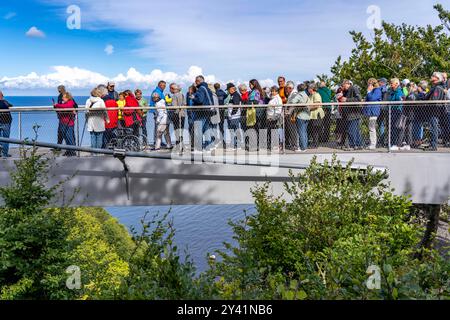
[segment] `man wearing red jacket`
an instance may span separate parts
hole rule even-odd
[[[106,95],[103,99],[105,103],[106,108],[108,109],[107,111],[110,121],[109,123],[105,123],[105,131],[103,144],[103,148],[107,148],[112,139],[116,138],[116,132],[118,125],[118,107],[117,102],[108,95]]]

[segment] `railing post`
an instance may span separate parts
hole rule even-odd
[[[388,150],[389,154],[391,152],[391,148],[392,144],[391,145],[392,129],[392,117],[391,110],[392,112],[392,107],[390,104],[388,107]]]
[[[23,140],[22,129],[22,112],[19,112],[18,115],[18,119],[19,135],[19,140]]]
[[[79,113],[80,112],[76,111],[76,139],[78,147],[81,147],[80,143],[79,130]],[[82,152],[78,151],[77,152],[78,157],[80,157]]]
[[[22,121],[22,112],[19,111],[18,116],[18,120],[19,136],[19,140],[22,141],[23,139]],[[20,146],[19,147],[19,151],[22,150],[23,150],[24,146],[22,145]]]
[[[286,142],[286,136],[285,119],[285,108],[283,104],[282,111],[282,154],[285,154]]]

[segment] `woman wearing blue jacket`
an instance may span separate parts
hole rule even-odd
[[[380,105],[371,104],[364,107],[363,112],[364,115],[369,118],[369,130],[370,142],[369,149],[372,150],[376,149],[377,143],[377,120],[380,115],[381,111]],[[382,90],[379,86],[377,79],[372,78],[368,80],[368,90],[367,88],[368,93],[366,97],[366,102],[379,102],[383,100],[383,95]]]

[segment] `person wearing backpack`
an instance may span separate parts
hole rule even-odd
[[[91,148],[97,149],[101,149],[103,146],[103,136],[106,129],[104,125],[111,122],[109,118],[104,100],[101,98],[108,94],[107,90],[103,90],[99,88],[96,88],[91,91],[91,96],[86,102],[86,113],[87,129],[91,136]]]
[[[196,122],[200,122],[202,131],[201,133],[202,137],[200,140],[200,133],[197,134],[197,144],[202,144],[201,150],[198,150],[200,146],[194,143],[194,147],[197,147],[197,151],[200,151],[209,147],[211,142],[207,136],[208,130],[212,129],[211,121],[211,117],[215,115],[214,100],[213,95],[206,82],[204,77],[201,75],[196,77],[195,82],[197,89],[196,93],[192,97],[193,106],[199,108],[196,112]]]

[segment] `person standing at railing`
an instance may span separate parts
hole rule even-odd
[[[110,122],[108,123],[105,122],[105,131],[103,139],[103,148],[107,148],[110,143],[112,139],[116,138],[117,131],[119,119],[118,114],[119,116],[118,106],[117,102],[113,99],[112,100],[110,95],[105,95],[103,98]]]
[[[115,89],[115,82],[111,81],[107,83],[106,87],[108,91],[108,95],[110,99],[117,101],[119,98],[119,94]]]
[[[162,138],[164,135],[167,143],[167,149],[172,149],[170,133],[169,128],[170,121],[168,115],[165,99],[161,99],[159,94],[156,91],[152,96],[152,100],[155,106],[156,110],[156,132],[155,151],[159,151],[161,147]]]
[[[183,135],[185,123],[186,111],[185,109],[177,109],[173,111],[173,115],[171,120],[174,126],[176,143],[175,147],[179,147],[181,151],[183,146],[182,144],[183,142]],[[181,91],[181,87],[176,83],[172,83],[169,87],[170,91],[172,95],[172,107],[185,107],[187,104],[185,97]]]
[[[328,88],[325,81],[320,81],[318,92],[320,95],[324,104],[323,108],[325,113],[324,124],[323,122],[322,130],[320,138],[320,142],[323,143],[328,143],[330,138],[331,130],[331,114],[332,108],[331,104],[332,100],[332,93],[331,89]]]
[[[347,138],[346,121],[344,117],[343,110],[343,106],[338,105],[334,106],[335,109],[334,116],[336,120],[335,138],[336,142],[338,148],[344,148],[346,143]],[[342,84],[336,88],[334,99],[333,97],[333,102],[340,103],[342,98],[343,98],[343,94],[344,90]]]
[[[281,138],[279,130],[282,126],[282,122],[283,102],[279,94],[279,87],[273,86],[271,89],[271,99],[269,102],[267,110],[267,114],[268,144],[268,149],[271,153],[272,150],[282,151]],[[278,139],[277,145],[273,145],[272,137]]]
[[[377,121],[379,132],[378,147],[386,148],[388,146],[387,135],[389,123],[389,115],[388,111],[389,107],[386,105],[382,105],[381,108],[380,115]],[[382,101],[389,101],[390,97],[390,91],[389,93],[390,88],[388,86],[388,80],[385,78],[381,78],[377,80],[382,93]]]
[[[138,101],[134,95],[131,90],[127,90],[123,93],[125,93],[126,106],[123,112],[125,127],[133,129],[133,136],[139,137],[140,132],[139,132],[142,125],[142,110],[137,108],[141,107]]]
[[[126,105],[126,101],[125,96],[126,96],[124,92],[122,92],[119,94],[119,98],[116,102],[118,107],[118,125],[120,128],[124,128],[125,126],[124,118],[123,113],[124,109]]]
[[[283,76],[279,76],[277,80],[279,88],[279,95],[282,100],[283,104],[286,104],[288,99],[287,100],[287,95],[285,90],[286,86],[286,78]]]
[[[110,121],[105,104],[104,100],[101,98],[107,95],[106,89],[104,93],[100,88],[96,88],[91,91],[91,97],[87,100],[85,105],[86,107],[87,129],[91,136],[91,148],[97,149],[101,149],[103,146],[103,138],[105,130],[105,124],[109,123]]]
[[[403,111],[402,104],[398,103],[390,106],[391,112],[391,131],[390,142],[391,146],[390,151],[399,151],[402,146],[405,129],[406,121],[406,116],[403,115]],[[391,88],[389,101],[394,102],[400,102],[404,101],[405,97],[402,89],[400,85],[400,81],[397,77],[390,80]]]
[[[186,103],[188,107],[190,107],[187,111],[188,120],[189,134],[190,139],[191,151],[194,151],[194,133],[196,117],[196,113],[193,109],[194,104],[193,99],[197,90],[196,86],[194,85],[193,85],[188,88],[188,91],[186,95]]]
[[[148,109],[144,109],[149,107],[149,105],[148,100],[143,97],[143,93],[141,89],[136,89],[135,92],[135,96],[138,102],[140,107],[145,108],[140,110],[141,120],[141,128],[143,137],[143,141],[142,141],[145,146],[148,144],[148,139],[147,134],[148,136],[147,127],[147,121]]]
[[[445,107],[445,111],[442,115],[443,131],[443,139],[445,146],[446,147],[450,147],[450,104],[446,104]],[[444,79],[443,83],[445,96],[445,100],[450,100],[450,79],[448,79],[448,74],[445,72],[443,72],[442,75]]]
[[[221,138],[219,132],[219,126],[221,122],[220,112],[219,105],[219,99],[216,93],[216,90],[213,83],[209,83],[208,86],[212,94],[213,100],[213,104],[215,107],[210,109],[212,113],[211,112],[210,123],[210,131],[209,133],[211,138],[209,139],[211,142],[210,151],[214,150],[218,148],[221,142]]]
[[[320,95],[317,91],[317,86],[315,83],[311,83],[308,88],[309,95],[308,100],[308,104],[315,104],[308,107],[311,111],[310,119],[310,123],[312,127],[311,134],[312,132],[312,143],[311,148],[316,149],[319,147],[319,140],[324,117],[325,117],[325,113],[322,107],[322,100]]]
[[[299,143],[300,149],[296,152],[304,152],[307,150],[309,141],[308,134],[308,126],[311,116],[310,110],[308,106],[303,106],[298,108],[296,114],[297,121],[297,127],[299,139]],[[303,83],[298,86],[298,93],[294,102],[297,104],[307,104],[309,98],[306,92],[307,86]]]
[[[349,140],[349,148],[359,150],[363,148],[363,144],[361,136],[361,129],[362,107],[359,105],[352,106],[350,105],[342,106],[343,118],[346,119],[346,125],[347,133]],[[340,100],[340,102],[347,103],[356,102],[358,103],[362,101],[361,95],[359,89],[353,85],[350,80],[344,80],[343,85],[343,95]]]
[[[415,107],[415,115],[413,121],[413,133],[412,131],[413,138],[413,142],[411,146],[413,148],[419,148],[423,143],[424,132],[424,128],[423,124],[428,121],[426,111],[426,107],[422,104]],[[428,81],[420,81],[418,87],[417,85],[416,101],[424,101],[428,92]]]
[[[165,95],[164,92],[166,88],[167,84],[165,81],[161,80],[162,81],[159,81],[157,86],[153,91],[151,95],[152,97],[155,92],[159,95],[160,99],[165,99]],[[153,137],[155,143],[156,139],[156,120],[157,114],[155,110],[150,110],[149,113],[153,115],[153,120],[155,125],[153,127],[153,132],[150,133]],[[149,102],[150,107],[155,107],[155,105],[152,98]]]
[[[63,85],[59,85],[57,88],[58,93],[57,102],[58,104],[62,104],[63,102],[63,95],[67,92],[65,86]],[[63,142],[63,138],[62,134],[58,129],[57,138],[57,144],[61,145]],[[58,115],[58,121],[59,119],[59,113]]]
[[[197,111],[196,117],[196,121],[201,122],[202,132],[202,150],[209,146],[211,142],[209,137],[207,135],[208,131],[212,128],[211,122],[211,118],[214,114],[215,111],[213,95],[206,82],[204,77],[201,75],[196,77],[195,82],[197,90],[192,98],[194,107],[204,108]],[[200,143],[200,137],[196,137],[198,138],[197,144]],[[201,146],[197,146],[194,142],[194,147],[198,148]]]
[[[70,111],[64,112],[58,111],[58,109],[75,109],[76,105],[74,100],[72,96],[69,92],[65,92],[62,97],[62,103],[54,104],[54,107],[57,111],[59,121],[58,128],[58,140],[61,136],[62,141],[61,141],[60,145],[65,141],[66,145],[75,146],[75,132],[74,130],[76,113],[74,111]],[[70,157],[76,155],[75,151],[67,150],[63,155]]]
[[[370,142],[368,149],[371,150],[375,150],[377,146],[377,120],[380,115],[381,111],[380,105],[375,105],[371,104],[373,105],[368,105],[363,108],[363,113],[368,119],[369,134]],[[368,80],[368,86],[367,91],[366,102],[381,102],[383,98],[382,88],[380,88],[377,80],[373,78]]]
[[[427,114],[429,114],[428,118],[431,126],[431,146],[430,151],[437,151],[437,146],[439,134],[439,119],[441,114],[445,113],[445,104],[430,104],[426,109]],[[430,92],[426,95],[425,100],[430,101],[441,101],[446,100],[446,97],[444,83],[444,78],[441,72],[434,72],[431,78],[431,87]],[[450,134],[448,127],[443,124],[441,124],[445,132],[444,136],[448,139],[447,135]]]
[[[231,146],[235,151],[242,146],[238,146],[238,142],[242,142],[241,125],[241,117],[242,111],[241,107],[242,102],[241,97],[233,83],[227,83],[227,89],[228,95],[225,101],[225,105],[229,106],[227,111],[228,115],[228,127],[229,133],[231,137]]]
[[[222,147],[225,148],[225,132],[224,127],[226,116],[226,109],[222,107],[219,110],[220,119],[219,126],[219,131],[220,129]],[[223,89],[222,91],[220,83],[215,83],[214,86],[219,103],[219,106],[224,106],[224,102],[227,96],[227,94]]]
[[[249,81],[249,87],[251,91],[249,98],[249,103],[252,105],[260,105],[260,106],[265,104],[265,96],[266,94],[259,83],[257,79],[253,79]],[[260,134],[260,130],[267,128],[266,123],[266,109],[262,107],[258,107],[255,111],[256,115],[255,124],[253,128],[256,132],[256,144],[257,142],[256,149],[259,150],[260,148],[260,140],[259,142]]]
[[[238,86],[239,93],[241,97],[241,103],[242,107],[241,112],[241,122],[240,126],[243,133],[243,141],[240,142],[244,145],[246,150],[249,147],[250,141],[247,144],[247,138],[255,140],[255,136],[246,131],[250,128],[252,131],[256,123],[256,114],[252,111],[257,111],[250,108],[250,93],[246,84],[243,83]]]
[[[284,110],[285,114],[284,115],[284,130],[285,144],[285,148],[292,151],[299,151],[299,139],[298,132],[297,128],[296,107],[286,107]],[[287,104],[291,105],[297,103],[298,93],[295,89],[295,85],[292,81],[288,81],[285,88],[285,92],[287,96]]]
[[[418,118],[421,111],[420,105],[414,104],[404,105],[404,113],[407,117],[406,126],[405,137],[404,139],[407,144],[403,146],[403,150],[410,150],[412,146],[413,148],[415,143],[414,134],[414,125],[417,121],[416,119]],[[414,82],[410,82],[407,86],[407,90],[406,101],[410,102],[414,102],[418,100],[418,86]]]
[[[6,100],[4,98],[2,91],[0,91],[0,137],[10,139],[10,135],[12,120],[11,112],[3,110],[8,110],[13,106]],[[12,156],[9,153],[9,143],[0,143],[1,154],[4,159]]]

